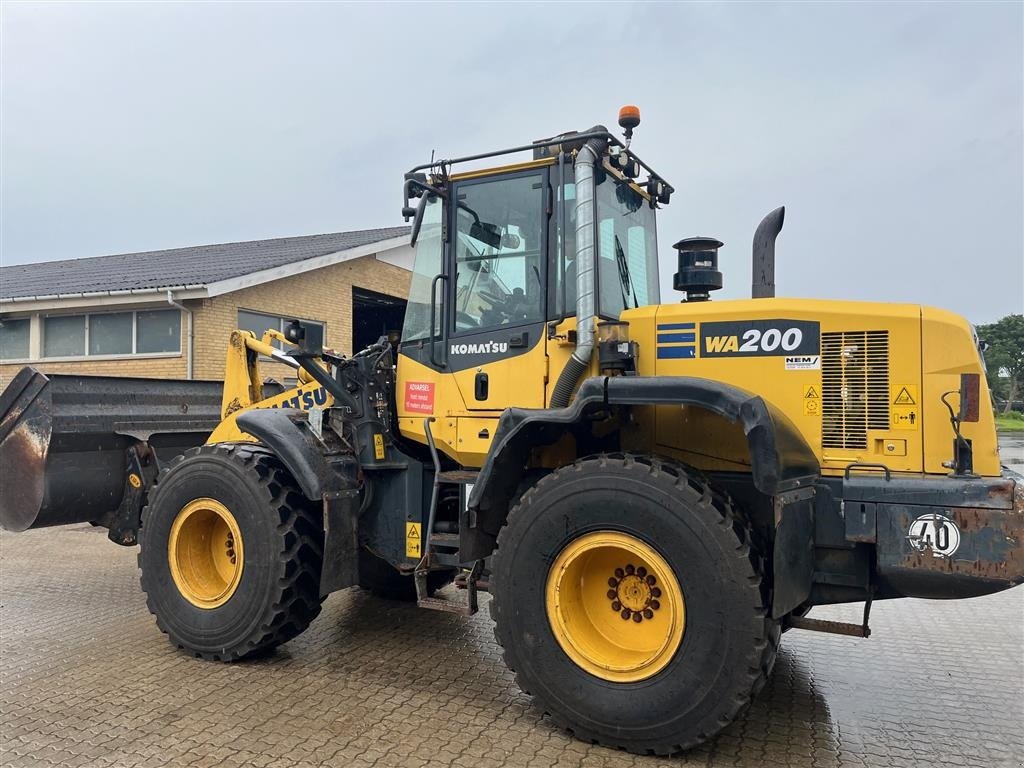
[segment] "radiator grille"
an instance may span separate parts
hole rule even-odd
[[[886,430],[890,427],[889,404],[889,340],[887,331],[849,331],[849,332],[822,333],[822,448],[855,449],[866,449],[868,430]]]

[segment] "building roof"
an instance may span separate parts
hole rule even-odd
[[[314,260],[310,266],[325,266],[332,261],[322,258],[350,251],[353,255],[369,255],[376,244],[389,248],[408,242],[410,226],[387,228],[200,246],[18,265],[0,266],[0,301],[54,298],[72,295],[105,295],[156,291],[166,289],[197,288],[237,282],[238,278]]]

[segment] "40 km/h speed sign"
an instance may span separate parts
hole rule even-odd
[[[951,519],[939,514],[933,513],[920,516],[911,523],[907,537],[913,547],[920,552],[924,553],[930,551],[934,557],[950,557],[956,552],[960,544],[960,532],[956,524]]]

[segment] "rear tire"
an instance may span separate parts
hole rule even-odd
[[[148,608],[172,643],[196,656],[213,660],[234,661],[266,652],[303,632],[320,612],[319,588],[323,553],[323,528],[307,501],[276,457],[263,447],[245,444],[222,444],[191,449],[162,472],[141,518],[139,565]]]
[[[491,607],[497,641],[521,688],[558,724],[579,738],[640,753],[670,754],[696,746],[714,736],[744,711],[770,675],[778,648],[779,624],[770,618],[762,559],[751,543],[751,530],[727,498],[679,465],[645,457],[616,455],[585,458],[540,480],[512,509],[492,560]],[[683,633],[667,625],[683,616]],[[650,590],[644,587],[633,574],[646,578]]]

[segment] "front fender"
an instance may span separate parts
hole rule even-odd
[[[322,448],[308,427],[307,414],[289,409],[254,409],[238,414],[236,423],[240,429],[256,438],[270,449],[284,465],[308,499],[319,502],[325,490],[335,490],[332,486],[338,476],[326,459]]]

